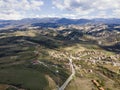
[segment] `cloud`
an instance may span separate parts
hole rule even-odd
[[[76,18],[85,17],[85,16],[90,18],[103,17],[107,18],[107,16],[110,17],[117,17],[115,18],[119,17],[120,18],[119,12],[120,8],[120,0],[51,0],[53,1],[53,5],[57,8],[61,10],[66,10],[70,12],[72,13],[70,14],[74,13]]]
[[[86,10],[90,8],[91,7],[90,3],[91,4],[93,3],[90,1],[94,1],[92,0],[53,0],[53,5],[54,5],[58,8],[62,10],[65,9],[70,10],[74,10],[78,9],[78,8],[82,10]]]
[[[0,0],[0,19],[17,19],[26,18],[30,18],[41,17],[39,18],[46,17],[59,17],[76,18],[103,18],[101,17],[108,18],[120,18],[120,0]]]
[[[42,9],[40,7],[44,4],[43,1],[39,0],[0,0],[0,19],[20,19],[25,17],[25,14],[26,16],[28,12],[35,11],[39,11]]]
[[[11,14],[11,12],[0,13],[0,19],[4,19],[7,20],[11,19],[15,20],[20,19],[25,17],[23,16],[18,12],[14,11],[13,10]]]

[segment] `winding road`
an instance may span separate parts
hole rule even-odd
[[[70,66],[72,73],[64,83],[58,90],[64,90],[69,83],[73,78],[73,77],[75,74],[75,70],[73,66],[72,59],[69,59]]]
[[[64,90],[69,83],[73,78],[74,75],[75,77],[75,70],[73,66],[72,59],[69,59],[70,68],[72,73],[64,83],[61,87],[58,88],[58,90]],[[47,65],[46,65],[42,62],[38,61],[39,64],[42,64],[47,67]]]

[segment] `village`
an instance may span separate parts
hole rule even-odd
[[[73,61],[73,65],[75,69],[76,74],[75,75],[82,78],[90,76],[90,77],[95,74],[97,69],[98,69],[98,66],[101,66],[106,68],[111,71],[115,73],[120,74],[120,54],[108,55],[106,55],[102,52],[98,52],[94,50],[89,51],[89,50],[87,51],[82,51],[75,53],[70,53],[65,51],[63,52],[57,51],[51,52],[48,54],[52,57],[50,58],[53,58],[57,60],[61,63],[64,62],[65,65],[62,67],[69,69],[67,70],[71,69],[69,67],[69,62],[65,60],[68,60],[70,57]],[[99,82],[94,79],[91,78],[91,79],[93,83],[94,84],[95,84],[98,89],[99,90],[105,90],[104,87],[101,86]]]

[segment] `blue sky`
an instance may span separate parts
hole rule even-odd
[[[15,19],[30,18],[36,18],[53,17],[57,17],[64,18],[62,17],[69,18],[120,18],[120,0],[0,0],[0,19],[12,19],[17,20]]]

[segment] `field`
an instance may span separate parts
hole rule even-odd
[[[106,90],[119,90],[120,88],[120,79],[119,81],[120,75],[119,66],[114,66],[119,64],[120,60],[120,56],[118,52],[119,50],[119,46],[116,50],[118,51],[110,51],[116,47],[114,46],[106,46],[98,45],[97,41],[93,40],[93,38],[84,36],[79,32],[80,35],[73,29],[73,32],[69,35],[64,36],[64,30],[59,32],[46,29],[42,30],[36,30],[16,31],[11,33],[1,34],[0,41],[0,89],[7,90],[56,90],[57,87],[62,85],[71,74],[71,70],[69,62],[69,59],[72,59],[73,64],[75,71],[75,75],[68,85],[67,86],[65,90],[98,90],[100,86]],[[97,86],[91,81],[94,80],[99,83],[99,86]],[[76,39],[76,37],[78,37],[80,36],[80,40]],[[75,38],[75,40],[72,39]]]
[[[27,38],[25,37],[19,33],[19,36],[17,32],[17,36],[8,37],[0,39],[0,85],[1,83],[0,88],[7,88],[4,90],[12,90],[8,88],[11,88],[16,89],[35,90],[51,90],[52,87],[56,88],[56,84],[57,82],[58,84],[58,79],[62,79],[59,82],[60,84],[65,81],[68,76],[67,72],[61,67],[56,68],[59,70],[60,77],[57,77],[55,64],[56,66],[56,64],[60,65],[58,64],[60,63],[55,63],[54,59],[52,59],[48,56],[49,57],[46,57],[47,53],[47,50],[49,50],[49,48],[45,48],[48,47],[48,43],[42,43],[46,45],[45,46],[40,46],[38,42],[39,41],[43,42],[42,41],[42,38],[44,37],[37,38],[39,37],[35,38],[29,37],[31,38],[30,41],[25,39]],[[43,64],[35,63],[35,61],[39,61],[44,63],[48,66],[47,67]],[[53,81],[54,83],[53,85],[49,82]],[[54,47],[55,46],[50,46],[50,48]],[[47,40],[46,38],[45,40]]]

